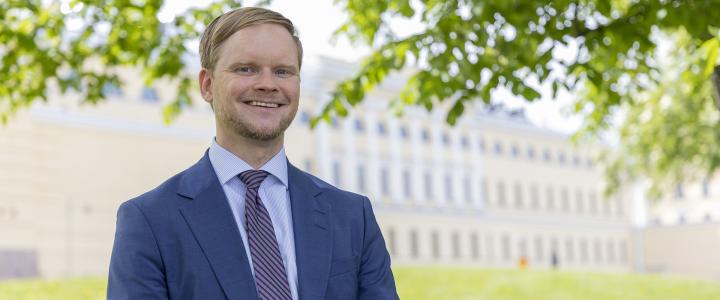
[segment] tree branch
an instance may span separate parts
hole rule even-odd
[[[715,95],[715,105],[720,111],[720,65],[716,65],[718,66],[715,66],[713,74],[711,79],[714,87]]]

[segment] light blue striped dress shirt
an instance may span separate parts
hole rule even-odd
[[[289,198],[287,163],[286,155],[283,147],[277,154],[259,169],[266,171],[272,175],[267,177],[261,184],[259,188],[259,194],[270,216],[278,243],[279,248],[286,270],[291,293],[294,300],[298,300],[297,285],[297,271],[291,209]],[[227,150],[223,148],[213,139],[209,152],[209,158],[228,200],[240,232],[250,266],[254,271],[248,244],[245,226],[245,194],[246,188],[238,176],[242,171],[253,170],[251,166]]]

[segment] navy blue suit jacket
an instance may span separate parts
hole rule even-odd
[[[258,299],[254,280],[239,231],[222,188],[206,153],[199,162],[147,193],[123,203],[118,210],[115,239],[112,252],[107,295],[108,299]],[[300,299],[398,299],[388,253],[369,201],[366,197],[340,190],[288,164],[288,176],[298,272],[298,293]]]

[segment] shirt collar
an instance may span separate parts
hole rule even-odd
[[[209,149],[209,158],[219,180],[221,184],[225,184],[231,179],[235,177],[244,171],[253,170],[251,166],[231,152],[225,149],[217,143],[214,137]],[[287,190],[288,185],[287,160],[284,147],[266,163],[259,170],[264,170],[271,174],[281,182]]]

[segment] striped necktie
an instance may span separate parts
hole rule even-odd
[[[260,300],[292,300],[291,294],[285,269],[270,217],[258,194],[259,186],[270,173],[260,170],[249,170],[241,173],[239,177],[246,186],[245,203],[245,227],[254,270],[256,288]]]

